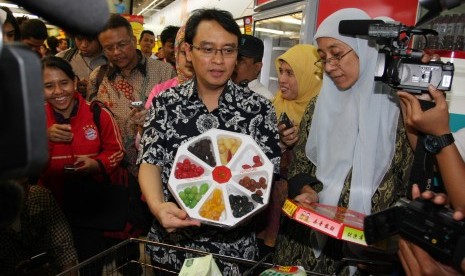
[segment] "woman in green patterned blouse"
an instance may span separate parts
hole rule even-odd
[[[358,9],[351,8],[337,11],[322,22],[315,36],[321,63],[325,72],[320,95],[309,103],[301,123],[298,142],[294,149],[294,160],[289,169],[289,178],[303,175],[316,177],[318,184],[308,185],[304,182],[297,185],[290,179],[289,196],[305,206],[312,202],[344,207],[366,214],[382,210],[394,205],[398,199],[407,194],[407,179],[413,157],[407,138],[396,93],[383,84],[373,81],[378,50],[366,39],[340,35],[338,29],[340,20],[357,19],[371,19],[366,13]],[[379,252],[364,247],[346,243],[321,234],[293,221],[285,220],[276,249],[276,261],[280,264],[299,264],[311,271],[328,274],[333,274],[343,257],[365,258],[373,260]],[[352,274],[357,270],[356,266],[351,268],[346,267],[344,272]],[[381,260],[387,260],[384,254]]]

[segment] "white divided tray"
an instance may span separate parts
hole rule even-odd
[[[178,149],[170,175],[168,187],[178,203],[188,214],[191,218],[199,220],[203,223],[226,228],[232,228],[262,210],[268,203],[270,195],[273,173],[273,165],[253,139],[247,135],[216,129],[212,129],[181,145]]]

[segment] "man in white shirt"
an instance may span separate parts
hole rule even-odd
[[[272,93],[263,85],[257,79],[261,71],[263,65],[262,61],[264,49],[264,45],[262,40],[250,35],[243,34],[239,42],[238,55],[237,62],[232,77],[231,77],[234,82],[242,86],[248,86],[250,90],[255,92],[272,101],[274,98],[274,94]]]

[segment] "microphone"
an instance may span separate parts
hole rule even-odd
[[[401,33],[404,33],[418,35],[429,35],[427,34],[437,35],[436,31],[429,29],[425,29],[410,27],[397,23],[386,23],[381,20],[341,20],[339,24],[339,33],[343,35],[360,36],[368,36],[378,38],[398,38]]]
[[[80,1],[70,0],[11,0],[11,1],[33,13],[42,17],[48,21],[68,31],[85,35],[97,35],[104,27],[110,15],[107,1],[103,0],[78,0]]]
[[[385,22],[381,20],[341,20],[339,24],[339,33],[342,35],[348,35],[355,36],[359,35],[362,36],[368,36],[369,34],[369,30],[371,25],[376,24],[385,24]]]

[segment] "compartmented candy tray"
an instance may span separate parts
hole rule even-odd
[[[212,129],[186,143],[182,144],[178,149],[170,175],[168,187],[178,203],[191,217],[204,223],[225,228],[232,228],[262,210],[268,203],[270,195],[273,173],[273,165],[253,139],[249,136],[224,130]]]

